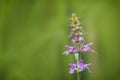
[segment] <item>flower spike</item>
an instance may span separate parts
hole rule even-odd
[[[65,53],[66,55],[73,54],[75,58],[76,63],[69,64],[70,68],[70,69],[69,73],[72,74],[76,72],[77,72],[77,74],[82,72],[83,71],[87,70],[86,69],[90,72],[91,72],[90,69],[91,63],[89,63],[85,64],[83,58],[82,60],[82,55],[81,54],[89,52],[96,52],[90,47],[94,44],[91,42],[87,44],[86,44],[84,36],[85,33],[81,26],[81,24],[78,17],[77,17],[75,13],[73,13],[71,18],[70,21],[71,19],[70,26],[70,35],[72,46],[67,46],[69,45],[65,46],[67,49]]]

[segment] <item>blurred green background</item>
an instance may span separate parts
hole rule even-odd
[[[93,41],[94,45],[92,46],[95,50],[97,54],[90,54],[86,55],[92,63],[91,70],[92,68],[92,73],[90,74],[86,71],[82,73],[82,80],[120,80],[120,51],[119,53],[120,47],[120,33],[119,35],[120,29],[120,2],[116,0],[60,0],[0,0],[0,80],[76,80],[76,75],[69,75],[69,65],[73,60],[72,56],[66,56],[62,54],[65,50],[64,45],[69,44],[68,34],[69,36],[69,28],[68,26],[71,15],[74,11],[79,17],[83,27],[87,32],[87,37],[88,41]]]

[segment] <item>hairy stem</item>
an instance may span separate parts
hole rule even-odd
[[[77,72],[77,80],[80,80],[80,76],[81,77],[79,72]]]

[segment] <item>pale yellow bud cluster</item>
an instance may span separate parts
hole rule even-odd
[[[79,19],[75,14],[74,12],[72,15],[71,22],[70,26],[73,27],[79,27],[80,25],[80,23],[78,19]]]
[[[84,31],[83,30],[81,26],[80,28],[81,24],[78,17],[77,17],[75,13],[73,13],[71,19],[70,25],[71,29],[71,35],[74,36],[78,36],[83,35]]]

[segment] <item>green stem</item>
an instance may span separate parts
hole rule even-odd
[[[78,58],[77,60],[77,64],[78,66],[80,59],[81,61],[81,56],[82,56],[80,52],[79,52],[77,58]],[[81,72],[77,72],[77,80],[81,80]],[[80,42],[78,46],[79,51],[80,51]]]
[[[77,72],[77,80],[81,80],[81,72]],[[79,62],[81,59],[81,53],[79,52],[78,59],[79,57]],[[79,49],[80,51],[80,43],[78,47],[79,47]],[[78,65],[79,63],[80,62],[77,63]]]
[[[80,77],[80,72],[77,72],[77,80],[81,80],[80,79],[81,75]]]
[[[77,72],[77,80],[81,80],[81,72]],[[79,58],[79,62],[81,60],[81,53],[79,53],[79,57],[78,55]],[[78,65],[80,63],[78,62],[77,62]]]

